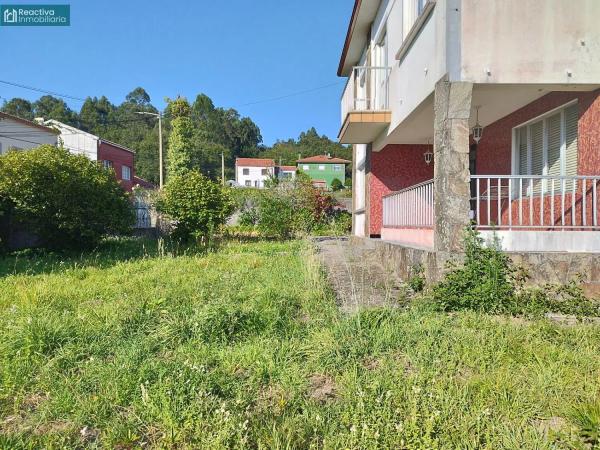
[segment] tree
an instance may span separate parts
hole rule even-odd
[[[46,95],[39,98],[37,101],[33,103],[33,109],[34,117],[40,117],[46,119],[44,120],[52,119],[74,126],[78,126],[78,118],[76,113],[70,109],[62,99],[58,99],[50,95]]]
[[[333,191],[338,191],[344,188],[344,186],[342,182],[338,178],[334,178],[331,183],[331,187]]]
[[[134,104],[138,107],[144,107],[150,104],[150,97],[148,93],[141,87],[137,87],[128,94],[127,95],[125,101],[128,103]]]
[[[97,97],[92,98],[88,96],[81,108],[79,115],[80,126],[84,131],[88,131],[95,134],[103,134],[103,132],[107,130],[113,117],[115,107],[104,95],[98,99]]]
[[[20,98],[15,98],[4,102],[1,108],[1,111],[24,119],[30,120],[34,119],[33,107],[32,103],[27,100]]]
[[[193,138],[193,124],[191,118],[191,108],[186,98],[179,97],[174,100],[168,100],[167,110],[171,117],[171,131],[168,140],[167,165],[167,173],[169,177],[174,177],[183,174],[192,168]]]
[[[26,152],[10,152],[0,158],[0,203],[8,212],[12,219],[40,237],[44,245],[53,249],[80,248],[90,247],[98,243],[103,236],[128,232],[134,219],[130,202],[127,195],[118,183],[113,172],[105,169],[81,155],[73,155],[66,150],[48,145],[44,145]]]
[[[207,238],[222,225],[233,211],[234,203],[227,189],[209,179],[196,170],[191,170],[182,175],[178,174],[168,180],[157,203],[157,209],[175,221],[174,236],[183,240]]]

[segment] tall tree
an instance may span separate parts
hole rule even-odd
[[[44,95],[35,102],[33,104],[33,110],[34,116],[44,118],[45,120],[52,119],[74,126],[78,126],[78,118],[76,113],[70,109],[66,103],[61,99],[56,98],[50,95]]]
[[[168,140],[167,165],[167,176],[170,177],[184,173],[192,168],[193,140],[193,123],[191,117],[191,108],[186,98],[180,97],[174,100],[167,99],[167,111],[171,119],[171,131]]]
[[[113,119],[115,107],[105,96],[99,98],[95,97],[88,97],[83,104],[79,113],[80,127],[84,130],[96,134],[101,134],[109,128]]]
[[[14,98],[8,101],[5,101],[0,109],[3,112],[25,119],[29,120],[33,120],[34,116],[32,103],[27,100],[20,98]]]

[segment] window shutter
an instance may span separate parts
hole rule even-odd
[[[544,164],[543,145],[543,121],[530,125],[531,141],[531,175],[543,175]],[[540,180],[533,180],[533,187],[534,185],[533,193],[536,194],[541,192],[541,184]]]
[[[565,167],[565,176],[573,176],[577,175],[578,151],[578,121],[579,113],[577,104],[575,104],[565,109],[566,146]]]
[[[547,119],[548,147],[547,151],[548,175],[555,176],[560,176],[562,171],[561,170],[561,114],[559,113],[552,116]]]
[[[522,127],[519,131],[519,175],[526,175],[529,173],[528,168],[528,157],[527,134],[527,127]]]

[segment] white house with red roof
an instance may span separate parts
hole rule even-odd
[[[235,169],[235,179],[238,185],[245,187],[264,188],[266,180],[276,175],[275,168],[275,163],[273,159],[253,158],[236,158]]]

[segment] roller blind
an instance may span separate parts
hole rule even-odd
[[[518,174],[523,175],[577,176],[578,150],[578,104],[573,104],[548,116],[539,119],[517,129],[517,166]],[[527,181],[527,192],[536,194],[541,192],[543,183],[539,182],[533,183],[532,189]],[[573,184],[567,183],[565,187],[570,190]],[[547,189],[549,183],[544,183]]]

